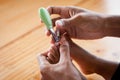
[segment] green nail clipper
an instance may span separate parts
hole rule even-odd
[[[55,32],[53,28],[52,21],[50,15],[46,9],[44,8],[40,8],[39,11],[40,17],[41,19],[45,24],[48,30],[49,30],[53,37],[56,43],[57,42],[59,41],[59,32],[57,30],[57,35]]]

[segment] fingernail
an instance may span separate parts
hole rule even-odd
[[[63,22],[61,20],[57,20],[56,23],[57,26],[63,26]]]

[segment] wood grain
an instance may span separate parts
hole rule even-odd
[[[38,8],[41,7],[46,7],[51,5],[56,6],[68,6],[70,5],[82,7],[99,12],[105,13],[109,13],[110,8],[112,8],[113,11],[115,7],[113,8],[111,7],[115,5],[109,6],[107,6],[109,1],[110,4],[113,0],[67,0],[20,0],[0,0],[0,80],[39,80],[40,78],[39,67],[36,56],[40,53],[48,49],[50,45],[50,37],[46,37],[44,33],[44,25],[40,23],[38,13]],[[119,57],[117,57],[119,59],[115,59],[116,57],[116,55],[119,56],[117,53],[119,53],[119,46],[114,45],[120,42],[120,39],[116,38],[115,39],[111,38],[103,38],[105,39],[95,40],[91,41],[91,40],[86,41],[82,40],[74,40],[75,42],[84,48],[98,56],[106,59],[119,61],[120,60]],[[90,80],[105,80],[100,76],[91,76],[90,74],[89,79]],[[108,58],[108,54],[104,54],[106,53],[111,53],[111,54]],[[113,40],[116,42],[115,44],[113,41]],[[113,50],[108,50],[111,49]]]

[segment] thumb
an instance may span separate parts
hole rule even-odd
[[[55,22],[55,23],[57,27],[64,28],[69,27],[71,22],[71,19],[60,19]]]
[[[61,39],[60,43],[61,43],[59,50],[60,48],[60,63],[62,63],[70,61],[70,54],[69,45],[64,35]]]
[[[37,56],[38,62],[40,66],[40,68],[43,66],[49,65],[49,61],[47,60],[47,56],[45,55],[49,52],[45,52]]]
[[[57,27],[61,27],[66,28],[67,27],[78,26],[80,23],[79,24],[80,20],[84,20],[82,18],[86,15],[84,14],[77,14],[71,17],[72,18],[62,19],[56,20],[55,24],[56,26]],[[78,21],[79,21],[79,22],[78,23]]]

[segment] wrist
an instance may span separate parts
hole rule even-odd
[[[119,37],[120,37],[120,16],[108,16],[104,18],[105,20],[105,29],[104,27],[105,36]]]

